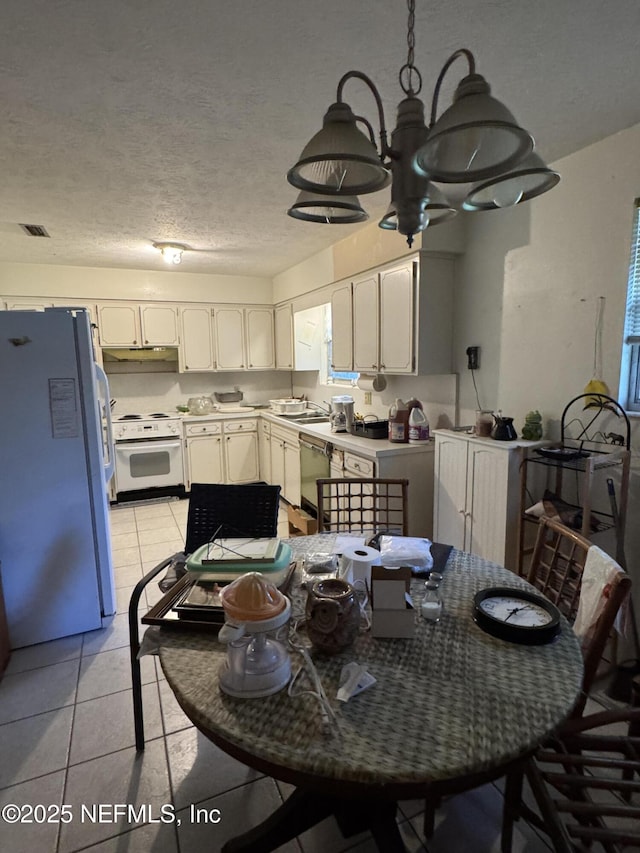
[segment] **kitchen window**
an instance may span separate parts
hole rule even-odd
[[[623,344],[621,366],[619,397],[621,404],[626,411],[640,413],[640,197],[634,201],[634,214],[631,247]]]

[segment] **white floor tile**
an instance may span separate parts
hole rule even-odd
[[[27,807],[39,805],[44,807],[46,817],[58,818],[59,812],[47,807],[58,807],[62,805],[65,776],[65,771],[59,771],[0,791],[0,809],[9,804]],[[19,823],[11,824],[3,822],[0,831],[3,849],[12,853],[56,853],[56,849],[59,823],[56,818],[52,822],[34,820],[29,823]],[[39,817],[39,812],[34,812],[33,817]]]
[[[155,517],[173,518],[173,515],[167,503],[153,503],[151,504],[146,504],[134,507],[134,514],[137,521],[144,518]]]
[[[130,652],[128,646],[82,658],[81,663],[77,695],[78,702],[130,689],[131,685]],[[148,683],[156,680],[155,663],[151,656],[144,656],[141,661],[142,683]]]
[[[173,824],[154,823],[145,825],[122,834],[117,835],[90,847],[83,847],[83,853],[151,853],[178,853],[176,830]]]
[[[179,525],[172,513],[168,516],[156,516],[142,517],[136,521],[136,526],[138,533],[161,530],[167,527],[173,529]],[[181,532],[183,528],[179,527]]]
[[[0,726],[0,788],[15,784],[63,769],[67,763],[74,708],[69,706],[64,708],[13,722]]]
[[[9,663],[5,672],[8,675],[73,659],[80,657],[83,643],[83,634],[79,634],[44,643],[26,647],[12,651]]]
[[[116,606],[118,614],[128,614],[129,603],[135,584],[130,586],[116,588]],[[142,593],[139,602],[138,608],[146,612],[148,608],[146,592],[146,588]]]
[[[114,572],[115,589],[134,586],[142,578],[143,574],[142,563],[138,560],[127,566],[116,568]]]
[[[137,545],[114,550],[112,552],[113,567],[116,569],[133,565],[139,563],[140,559],[140,551]]]
[[[166,739],[174,804],[179,809],[225,792],[259,778],[259,774],[224,753],[194,727],[168,736]]]
[[[127,613],[122,613],[109,618],[109,624],[97,630],[85,633],[83,649],[83,656],[93,655],[101,652],[123,647],[129,647],[129,626]]]
[[[0,683],[0,723],[5,723],[73,704],[75,699],[80,659],[74,659],[49,666],[5,676]]]
[[[139,547],[138,546],[138,533],[134,530],[130,532],[116,532],[112,530],[111,535],[111,546],[113,551]]]
[[[164,744],[160,740],[148,743],[143,753],[136,753],[136,749],[126,749],[89,761],[68,768],[65,801],[71,805],[74,813],[80,814],[82,805],[116,804],[147,805],[157,817],[162,806],[171,802]],[[136,828],[139,824],[126,815],[107,822],[74,821],[61,827],[59,853],[68,853],[80,847],[100,842],[119,832]]]
[[[112,536],[127,533],[136,532],[136,521],[133,512],[130,517],[121,519],[116,517],[111,512],[110,519],[110,528]]]
[[[143,563],[151,562],[158,563],[166,557],[181,550],[184,544],[182,539],[178,537],[159,543],[140,546],[140,553]]]
[[[135,736],[132,691],[128,690],[77,704],[71,740],[70,764],[74,764],[108,754],[135,745]],[[145,743],[163,735],[162,723],[157,683],[153,682],[143,686],[142,691],[144,718]]]
[[[158,683],[160,696],[160,701],[164,733],[169,734],[188,728],[193,728],[193,725],[178,703],[172,690],[165,679],[159,679]]]
[[[138,533],[139,543],[142,549],[149,545],[154,545],[160,543],[170,542],[181,537],[181,532],[178,525],[174,522],[164,524],[161,528],[156,528],[148,530],[140,530]]]

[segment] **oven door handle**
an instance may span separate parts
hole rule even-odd
[[[116,451],[120,450],[137,451],[147,451],[152,450],[156,451],[167,450],[171,450],[181,447],[181,442],[179,438],[174,441],[168,442],[149,440],[132,440],[116,441]]]

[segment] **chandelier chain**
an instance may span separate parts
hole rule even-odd
[[[399,74],[399,81],[401,87],[407,96],[412,97],[420,92],[422,85],[422,79],[420,73],[414,64],[415,36],[414,25],[415,27],[415,0],[407,0],[407,4],[409,12],[408,19],[407,45],[408,47],[407,61],[401,68]]]

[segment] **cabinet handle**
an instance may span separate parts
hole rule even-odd
[[[149,342],[146,338],[145,340],[145,344],[148,345]]]
[[[466,516],[466,513],[464,509],[460,509],[457,511],[461,514]]]
[[[386,370],[386,365],[381,363],[380,368],[384,370],[385,368]]]

